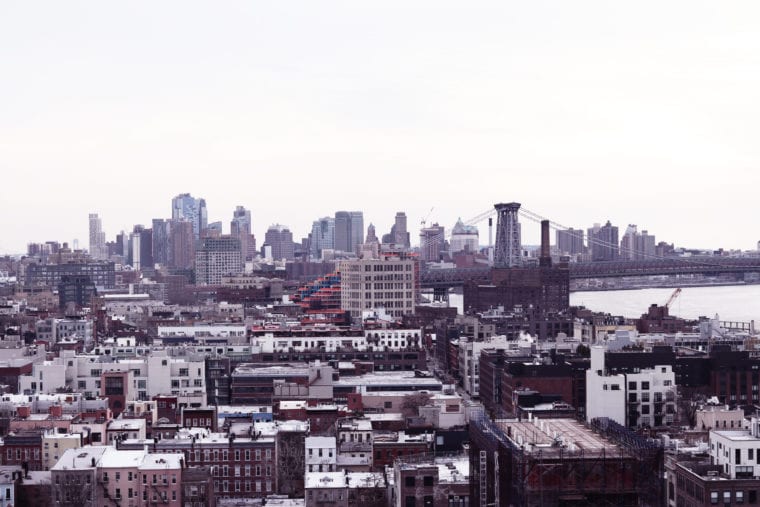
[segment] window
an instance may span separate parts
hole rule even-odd
[[[407,476],[405,479],[405,487],[414,487],[415,485],[415,477],[413,476]]]
[[[406,496],[405,501],[405,507],[416,507],[416,497],[414,496]]]
[[[647,381],[642,381],[641,385],[641,389],[644,390],[649,390],[649,384],[651,384]]]
[[[426,487],[432,487],[434,483],[434,478],[431,476],[425,476],[423,480],[423,485]]]

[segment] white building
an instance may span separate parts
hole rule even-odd
[[[625,398],[625,375],[620,374],[614,375],[607,374],[605,367],[605,348],[600,346],[592,346],[591,351],[591,362],[590,367],[586,372],[586,417],[588,422],[595,418],[602,417],[607,417],[622,425],[626,425]]]
[[[359,321],[364,310],[376,310],[382,308],[391,316],[398,317],[413,313],[417,297],[416,280],[416,260],[396,255],[380,254],[379,259],[362,259],[341,261],[338,269],[341,274],[341,308],[350,312],[352,320]]]
[[[731,478],[760,478],[760,419],[752,417],[749,430],[713,430],[709,432],[710,453],[712,464],[723,466],[723,472]]]
[[[350,349],[360,351],[367,351],[372,347],[378,350],[385,350],[396,351],[422,347],[422,333],[420,329],[378,329],[376,330],[365,330],[364,335],[352,336],[299,336],[293,337],[268,334],[251,338],[251,345],[258,348],[261,353],[286,352],[292,350],[298,352],[323,348],[327,352],[336,352],[342,349]]]
[[[459,342],[459,360],[460,374],[463,380],[463,386],[466,392],[474,397],[479,396],[479,360],[482,349],[493,349],[510,350],[510,345],[514,345],[514,342],[508,342],[506,336],[495,336],[483,341],[473,341],[462,337]]]
[[[51,343],[56,343],[68,338],[77,339],[81,339],[86,343],[90,343],[93,339],[93,324],[91,320],[83,319],[64,319],[48,318],[36,322],[35,329],[38,340],[45,341]]]
[[[174,395],[179,397],[181,402],[206,404],[205,360],[201,357],[191,356],[169,356],[166,350],[155,350],[149,356],[108,361],[102,361],[101,356],[85,354],[76,355],[71,351],[63,351],[62,356],[33,366],[33,375],[19,376],[19,388],[23,394],[54,394],[59,387],[70,387],[73,391],[83,393],[87,397],[99,396],[101,392],[101,375],[107,371],[131,371],[134,383],[128,386],[128,400],[147,400],[157,395]]]
[[[465,225],[460,218],[453,228],[450,240],[450,251],[452,254],[464,251],[470,253],[477,253],[479,249],[479,235],[477,227],[470,225]]]
[[[185,337],[192,338],[198,341],[207,338],[232,337],[246,337],[246,329],[245,325],[235,325],[219,324],[205,325],[193,326],[158,326],[157,333],[158,338],[166,338]]]
[[[667,426],[673,423],[675,418],[675,402],[676,394],[675,375],[670,365],[660,365],[634,373],[610,375],[605,369],[605,347],[593,346],[591,350],[591,365],[586,374],[586,407],[587,421],[599,417],[608,417],[623,425],[634,427],[648,426],[653,427]]]
[[[305,472],[332,472],[336,471],[337,459],[337,446],[335,437],[311,436],[305,438]]]

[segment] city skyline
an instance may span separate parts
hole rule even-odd
[[[209,222],[227,222],[236,204],[249,208],[257,237],[272,223],[287,224],[297,238],[307,234],[314,220],[340,209],[361,210],[381,235],[390,230],[396,210],[405,210],[411,235],[416,238],[422,218],[449,228],[502,202],[513,201],[564,225],[583,229],[608,220],[622,228],[632,223],[682,247],[755,249],[759,238],[754,207],[760,157],[757,135],[760,36],[754,27],[760,8],[754,1],[715,5],[684,2],[617,5],[597,0],[577,3],[542,2],[519,5],[488,3],[464,8],[452,3],[345,5],[332,3],[275,5],[182,3],[106,5],[49,2],[41,9],[19,2],[0,5],[0,45],[6,72],[0,88],[4,100],[0,117],[0,211],[5,216],[0,253],[23,253],[26,243],[54,239],[88,245],[87,214],[97,212],[108,235],[169,215],[166,202],[180,191],[202,196],[208,201]],[[526,243],[537,244],[535,233],[526,229]]]

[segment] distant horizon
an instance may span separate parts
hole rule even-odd
[[[522,216],[519,219],[523,238],[522,246],[527,249],[536,249],[540,247],[539,223]],[[36,241],[28,241],[22,252],[0,252],[0,255],[21,256],[26,255],[28,245],[44,243],[48,241],[56,241],[61,244],[68,243],[69,247],[73,249],[74,240],[79,240],[79,250],[89,251],[89,233],[83,235],[87,240],[76,238],[67,239],[52,238]],[[681,246],[665,239],[661,239],[654,234],[656,243],[663,241],[674,246],[675,250],[696,251],[731,251],[752,252],[758,249],[741,249],[724,246],[718,246],[713,248]],[[115,232],[111,233],[103,227],[107,242],[112,242],[120,232],[130,233],[136,225],[143,225],[147,230],[151,228],[152,219],[171,219],[171,213],[167,216],[158,216],[143,222],[137,222],[131,226],[119,229]],[[310,227],[305,234],[300,235],[287,224],[275,222],[265,227],[259,234],[252,230],[257,242],[257,248],[261,245],[267,229],[275,225],[281,225],[287,228],[293,235],[294,243],[300,244],[302,238],[306,238],[311,231]],[[474,225],[478,230],[480,249],[493,245],[488,245],[488,232],[487,217],[473,224],[469,224],[470,219],[460,217],[465,224]],[[407,232],[409,233],[412,249],[419,248],[419,235],[421,224],[417,224],[415,231],[407,213]],[[364,216],[364,239],[370,222],[375,226],[377,236],[380,241],[383,235],[389,233],[391,224],[384,230],[377,227],[376,222],[370,221]],[[446,239],[450,239],[451,231],[456,222],[448,226],[435,221],[427,220],[426,227],[436,224],[443,226]],[[208,219],[208,223],[221,222],[223,235],[230,235],[230,221]],[[587,230],[597,224],[604,225],[607,220],[592,223],[585,227],[574,227],[583,231],[585,244]],[[626,227],[637,224],[628,224],[622,226],[610,221],[612,225],[618,227],[620,240],[622,240]],[[551,245],[556,246],[556,229],[552,228],[550,236]],[[493,234],[495,239],[497,219],[493,215]],[[343,208],[335,211],[355,211],[364,212],[360,209],[353,209]],[[315,218],[334,217],[334,212]],[[97,214],[103,223],[104,218],[99,212],[91,211]],[[472,218],[480,216],[491,210],[485,210]],[[529,241],[524,240],[527,228]],[[398,209],[388,215],[405,211]],[[647,230],[639,228],[638,231]],[[85,227],[89,226],[88,220]],[[198,198],[203,196],[192,196]]]
[[[459,217],[467,221],[499,202],[514,201],[563,225],[581,229],[609,220],[623,230],[632,222],[664,241],[689,248],[755,250],[760,234],[756,202],[760,179],[760,30],[760,2],[750,0],[716,3],[686,1],[620,3],[603,0],[504,2],[489,0],[466,6],[447,0],[364,2],[189,2],[92,3],[83,1],[30,3],[12,0],[0,3],[0,54],[4,70],[0,86],[0,214],[3,218],[0,252],[24,252],[28,242],[88,240],[87,214],[98,213],[108,236],[170,214],[170,198],[184,192],[207,199],[210,220],[228,223],[237,204],[251,210],[257,238],[275,221],[288,226],[298,238],[308,233],[312,221],[340,209],[361,210],[381,235],[389,230],[396,210],[407,212],[410,234],[416,237],[421,219],[451,228]],[[538,228],[523,222],[525,243],[538,243]]]

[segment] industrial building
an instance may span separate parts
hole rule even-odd
[[[598,418],[588,427],[573,419],[508,419],[492,420],[480,413],[470,423],[470,435],[471,505],[569,506],[574,505],[592,505],[627,506],[660,505],[663,497],[663,449],[659,443],[639,436],[613,421]]]

